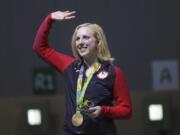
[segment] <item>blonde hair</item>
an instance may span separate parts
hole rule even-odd
[[[111,63],[112,63],[114,59],[111,56],[108,46],[105,34],[103,30],[99,25],[95,24],[88,23],[84,23],[84,24],[79,25],[76,27],[72,37],[71,45],[73,54],[77,61],[81,61],[82,59],[78,52],[75,44],[77,32],[81,27],[86,27],[90,28],[93,32],[94,36],[96,39],[98,44],[97,47],[97,56],[100,61],[107,61]]]

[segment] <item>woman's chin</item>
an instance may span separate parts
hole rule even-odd
[[[88,53],[84,52],[79,54],[81,55],[80,56],[84,58],[84,57],[88,57]]]

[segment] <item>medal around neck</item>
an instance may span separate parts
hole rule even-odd
[[[100,65],[97,61],[93,66],[93,67],[90,73],[84,81],[84,85],[82,84],[83,80],[84,72],[84,65],[81,66],[79,74],[77,81],[76,97],[76,102],[77,106],[76,108],[76,112],[72,117],[72,122],[73,126],[78,127],[82,125],[83,123],[83,116],[79,110],[82,107],[78,108],[79,105],[83,104],[83,101],[84,97],[87,87],[89,84],[90,80],[91,80],[93,75],[97,70],[100,66]]]
[[[78,127],[82,125],[83,123],[83,116],[78,110],[72,117],[72,122],[73,126]]]

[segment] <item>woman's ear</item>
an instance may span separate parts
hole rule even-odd
[[[96,42],[98,46],[100,41],[98,39],[97,38]]]

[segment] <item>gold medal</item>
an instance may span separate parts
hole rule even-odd
[[[78,110],[72,117],[72,122],[73,126],[78,127],[82,125],[83,121],[83,116]]]

